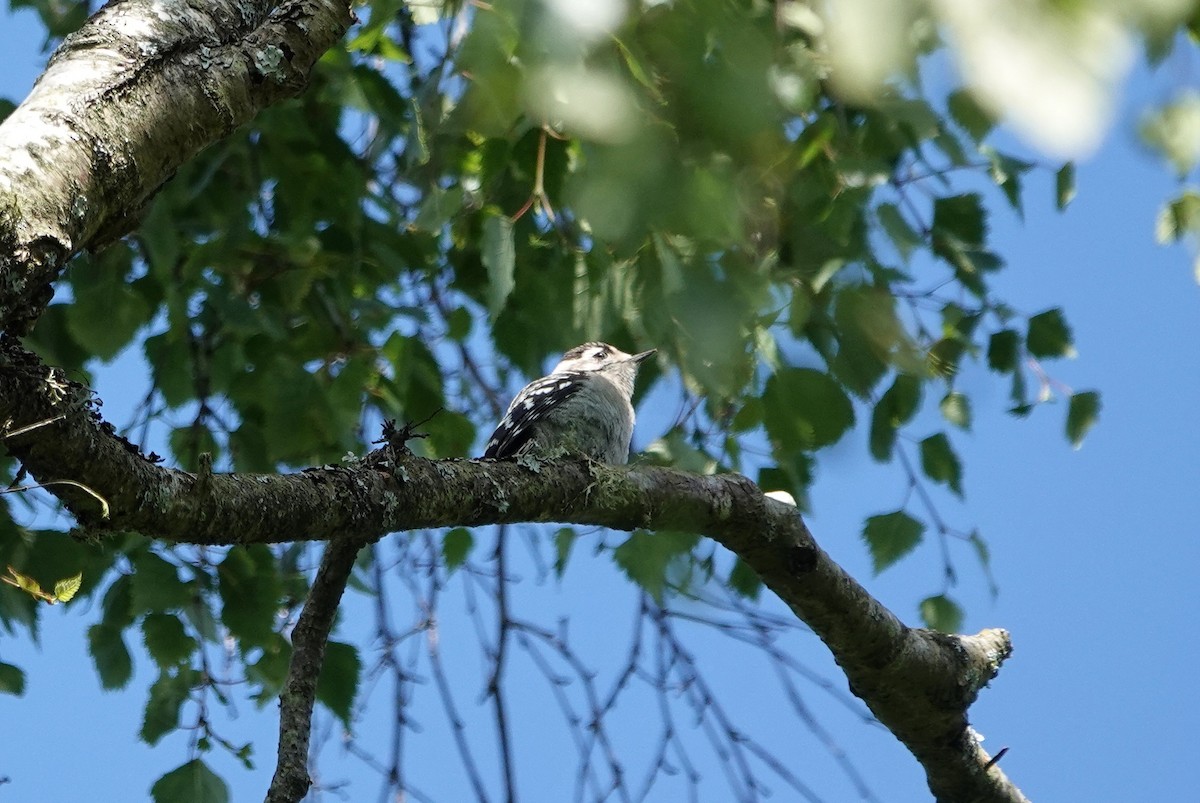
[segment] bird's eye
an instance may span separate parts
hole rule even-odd
[[[605,359],[608,355],[607,350],[603,349],[596,349],[593,353],[593,358],[597,360],[601,360]]]

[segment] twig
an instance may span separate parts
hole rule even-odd
[[[297,803],[306,793],[311,783],[307,765],[312,716],[318,679],[334,618],[361,544],[357,540],[341,539],[328,542],[315,579],[292,634],[293,650],[287,678],[280,702],[280,731],[277,768],[266,797],[267,803]]]

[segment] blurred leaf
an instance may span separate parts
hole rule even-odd
[[[1164,206],[1156,220],[1156,238],[1161,245],[1175,242],[1190,234],[1200,234],[1200,192],[1188,189],[1184,191],[1177,197]]]
[[[229,792],[226,783],[218,776],[212,772],[202,760],[194,759],[159,778],[151,788],[151,794],[155,803],[229,803]]]
[[[1058,210],[1064,210],[1074,198],[1076,194],[1075,171],[1075,166],[1073,162],[1067,162],[1056,172],[1055,181],[1055,202]]]
[[[152,658],[162,669],[183,663],[190,657],[197,647],[197,642],[186,631],[179,617],[173,614],[161,613],[151,613],[144,618],[141,624],[145,645]]]
[[[1171,163],[1181,178],[1191,172],[1200,161],[1200,92],[1192,88],[1185,88],[1172,101],[1144,117],[1139,126],[1139,132],[1144,142],[1157,151]]]
[[[9,694],[16,696],[23,696],[25,689],[25,674],[22,669],[12,664],[0,662],[0,693]]]
[[[978,144],[991,132],[995,124],[993,117],[977,103],[972,93],[964,89],[958,89],[951,93],[948,99],[948,109],[955,122]]]
[[[185,670],[175,674],[164,671],[150,688],[149,697],[144,714],[143,722],[139,735],[142,740],[150,745],[155,745],[162,737],[178,728],[181,707],[188,699],[190,694],[191,676],[190,671]]]
[[[912,551],[920,542],[925,529],[924,524],[910,516],[903,509],[891,513],[872,516],[867,519],[862,533],[872,557],[874,572],[878,574]]]
[[[119,628],[104,624],[92,625],[88,630],[89,651],[93,659],[103,688],[107,690],[123,688],[132,677],[132,661]]]
[[[1068,439],[1074,448],[1079,449],[1087,433],[1095,423],[1098,418],[1101,406],[1099,393],[1091,391],[1072,393],[1069,404],[1069,408],[1066,423],[1066,431]]]
[[[744,561],[738,556],[728,578],[729,587],[741,596],[752,601],[758,601],[763,585],[762,581],[758,574]]]
[[[892,384],[876,404],[872,412],[869,445],[872,456],[877,460],[882,462],[890,458],[897,430],[911,419],[919,408],[921,396],[921,383],[918,377],[902,373],[896,376]]]
[[[957,603],[945,595],[935,595],[927,598],[920,603],[920,613],[922,620],[927,627],[946,633],[959,633],[962,627],[963,619],[963,612]]]
[[[990,338],[987,354],[988,365],[992,370],[1003,373],[1007,373],[1016,370],[1019,358],[1020,336],[1016,330],[1006,329],[993,333]]]
[[[956,240],[966,246],[982,246],[986,236],[985,214],[981,196],[975,193],[939,198],[934,203],[933,232],[937,235],[951,235]]]
[[[151,310],[143,297],[132,290],[124,275],[115,272],[120,266],[119,255],[106,251],[102,256],[74,263],[69,273],[74,294],[74,301],[68,313],[68,327],[76,342],[83,344],[94,354],[104,361],[112,359],[129,342],[140,327],[149,321]]]
[[[969,430],[971,426],[971,412],[969,399],[965,394],[955,391],[947,394],[940,403],[940,410],[944,418],[953,425],[965,430]]]
[[[192,597],[192,593],[186,584],[180,581],[177,568],[171,563],[153,552],[147,550],[141,552],[133,558],[134,573],[131,578],[131,601],[135,612],[152,612],[179,609],[187,605]]]
[[[459,527],[450,530],[443,538],[442,547],[443,558],[448,572],[451,572],[460,566],[466,559],[474,545],[474,539],[469,528]]]
[[[1055,308],[1038,314],[1030,318],[1026,340],[1026,347],[1033,356],[1040,358],[1074,356],[1071,333],[1060,308]]]
[[[883,203],[878,206],[876,213],[881,224],[903,259],[907,261],[913,252],[924,245],[924,239],[918,232],[911,227],[896,205],[891,203]]]
[[[961,486],[962,469],[961,464],[944,433],[938,433],[921,441],[920,449],[923,472],[932,480],[945,484],[956,494],[961,497],[963,493]]]
[[[507,299],[514,287],[515,251],[512,220],[505,216],[496,212],[489,212],[484,215],[482,242],[482,261],[487,270],[489,283],[488,304],[490,315],[494,319],[504,307]]]
[[[562,578],[574,544],[578,534],[573,528],[563,527],[556,532],[554,537],[555,547],[555,558],[554,567],[557,578]]]
[[[813,450],[836,442],[854,424],[854,412],[849,399],[838,383],[827,374],[807,368],[783,368],[768,379],[763,396],[765,406],[764,419],[768,435],[786,450],[798,448]]]
[[[887,370],[893,351],[906,339],[903,327],[895,313],[895,297],[878,288],[861,286],[844,288],[837,295],[834,318],[839,331],[838,352],[831,366],[835,374],[842,383],[861,396],[867,395]]]
[[[344,728],[349,731],[351,727],[352,704],[358,687],[361,665],[357,649],[352,645],[331,640],[326,647],[323,663],[316,690],[317,700],[324,704],[341,722]]]
[[[667,531],[651,532],[638,530],[612,552],[616,563],[628,577],[653,597],[661,605],[669,581],[668,570],[672,563],[689,554],[699,541],[699,535]]]
[[[266,643],[273,633],[281,589],[275,558],[265,545],[233,546],[218,566],[219,591],[222,602],[221,619],[232,635],[238,638],[243,650]]]

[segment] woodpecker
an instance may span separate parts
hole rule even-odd
[[[551,373],[526,385],[511,402],[505,415],[487,442],[483,458],[506,459],[525,454],[548,457],[581,454],[603,463],[622,464],[627,463],[635,416],[631,401],[635,379],[640,363],[655,353],[654,349],[633,355],[627,354],[605,343],[589,342],[568,350]]]

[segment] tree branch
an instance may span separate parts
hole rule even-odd
[[[280,715],[278,761],[266,798],[267,803],[296,803],[304,797],[311,783],[308,771],[308,755],[313,707],[326,646],[340,601],[360,547],[360,542],[347,538],[331,540],[327,543],[317,574],[292,635],[292,654],[286,681],[280,700]]]
[[[51,284],[69,257],[85,247],[97,248],[131,230],[146,203],[180,166],[273,103],[300,93],[317,58],[343,36],[351,21],[348,3],[331,0],[211,0],[202,4],[180,0],[127,0],[104,7],[58,48],[30,95],[0,126],[0,329],[20,334],[28,331],[52,295]]]
[[[1010,636],[1001,629],[967,637],[908,628],[820,550],[795,508],[765,497],[755,484],[740,475],[700,476],[666,468],[607,466],[583,460],[534,463],[423,459],[392,443],[364,457],[288,475],[190,473],[155,465],[102,421],[93,408],[89,390],[47,366],[9,337],[0,335],[0,418],[7,447],[40,481],[69,479],[87,486],[107,502],[108,518],[102,518],[96,499],[67,484],[51,487],[90,535],[129,529],[172,542],[202,544],[265,543],[304,540],[348,540],[356,546],[395,531],[417,528],[556,521],[614,528],[689,531],[709,535],[745,560],[771,589],[829,646],[854,691],[922,763],[937,799],[959,803],[1025,800],[980,747],[965,712],[1011,652]]]

